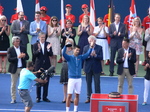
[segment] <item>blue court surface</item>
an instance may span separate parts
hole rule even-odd
[[[35,86],[31,87],[30,91],[31,91],[30,93],[32,97],[34,104],[33,108],[32,108],[31,112],[65,112],[65,105],[66,104],[62,103],[63,97],[63,85],[60,84],[59,81],[60,78],[59,75],[58,76],[54,76],[54,77],[50,79],[49,88],[49,93],[48,97],[51,101],[50,103],[44,102],[36,103],[36,92],[35,94],[36,89]],[[23,112],[24,110],[24,105],[21,101],[20,97],[19,96],[17,92],[17,103],[15,104],[10,104],[11,99],[10,94],[10,74],[0,74],[0,112]],[[142,78],[134,78],[133,82],[134,90],[134,94],[135,94],[139,95],[138,104],[138,112],[150,112],[150,94],[148,100],[148,105],[144,106],[141,105],[143,101],[143,95],[144,87],[143,82],[144,84],[144,79]],[[101,77],[101,93],[105,93],[105,94],[109,93],[113,91],[117,91],[117,85],[118,81],[117,77],[110,77],[105,76]],[[90,104],[86,104],[84,103],[86,99],[86,85],[85,76],[83,76],[82,79],[82,89],[81,93],[80,98],[78,109],[79,112],[89,112],[90,110]],[[123,94],[128,94],[127,87],[127,82],[125,81]],[[73,104],[71,104],[70,111],[73,112]],[[35,83],[34,81],[32,85],[36,84]]]

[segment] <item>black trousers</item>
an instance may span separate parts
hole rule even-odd
[[[37,86],[36,89],[37,98],[40,99],[41,99],[41,88],[43,88],[43,94],[42,98],[45,99],[47,98],[48,94],[48,90],[49,82],[50,78],[48,76],[47,80],[48,82],[44,84],[42,85],[44,86]],[[40,74],[39,73],[36,75],[39,79],[40,78]]]
[[[32,58],[32,62],[35,63],[35,59],[36,59],[35,55],[33,53],[33,45],[31,45]]]
[[[87,98],[90,99],[92,92],[92,75],[94,78],[94,83],[95,89],[95,93],[100,93],[101,92],[100,89],[100,73],[95,74],[92,70],[88,73],[86,73],[86,77],[87,87]]]
[[[116,53],[118,50],[118,48],[116,47],[111,47],[111,51],[110,62],[110,69],[109,69],[111,73],[114,73],[114,62],[116,54]]]

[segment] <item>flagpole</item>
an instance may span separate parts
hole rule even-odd
[[[61,0],[61,29],[64,29],[65,28],[64,21],[64,2],[65,1]]]
[[[90,0],[90,23],[92,27],[93,30],[95,26],[95,19],[96,21],[95,12],[95,5],[94,0]]]

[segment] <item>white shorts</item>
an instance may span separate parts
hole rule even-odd
[[[80,78],[77,79],[69,78],[68,83],[68,88],[67,93],[69,94],[73,94],[73,92],[74,90],[76,94],[80,94],[81,90],[82,79]]]

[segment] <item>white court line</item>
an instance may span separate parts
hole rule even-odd
[[[55,110],[37,110],[31,109],[31,111],[38,112],[65,112],[67,111]],[[16,112],[24,112],[24,109],[0,109],[0,111],[8,111],[8,112],[10,111],[13,112],[11,111]],[[80,112],[90,112],[88,111],[77,111]],[[71,111],[69,112],[73,112],[75,111]]]

